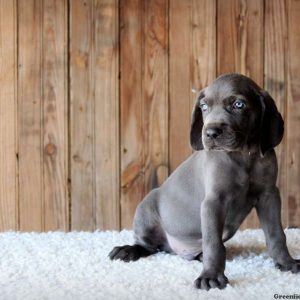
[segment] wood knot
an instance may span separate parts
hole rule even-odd
[[[45,147],[45,152],[47,155],[51,156],[55,154],[56,154],[57,150],[57,149],[56,145],[52,143],[48,143]]]
[[[76,162],[82,162],[82,161],[81,157],[77,154],[74,154],[73,156],[73,160]]]

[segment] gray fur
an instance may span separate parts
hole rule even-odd
[[[239,74],[224,74],[199,93],[193,112],[191,128],[191,145],[196,151],[174,171],[161,187],[152,190],[138,206],[134,219],[135,245],[115,248],[110,254],[111,259],[133,260],[153,254],[160,250],[178,254],[188,259],[203,258],[203,271],[195,283],[195,287],[203,289],[224,288],[228,282],[224,274],[226,255],[224,242],[232,237],[251,210],[255,208],[265,234],[268,250],[276,266],[284,271],[290,270],[295,273],[300,271],[300,264],[291,257],[288,251],[280,217],[281,203],[279,191],[276,186],[277,172],[277,159],[273,148],[280,143],[283,135],[283,121],[270,95],[255,84],[251,79]],[[234,103],[239,98],[246,105],[241,109],[234,108]],[[217,130],[218,135],[208,136],[208,129]],[[200,105],[206,103],[209,109],[202,112]]]

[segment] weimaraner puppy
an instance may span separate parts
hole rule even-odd
[[[224,288],[229,281],[224,274],[226,255],[224,243],[233,236],[249,212],[255,207],[266,238],[267,247],[276,267],[283,271],[300,272],[300,262],[291,257],[287,248],[286,239],[281,222],[281,201],[279,191],[276,186],[277,172],[277,161],[274,149],[281,141],[284,132],[283,121],[271,96],[248,77],[238,74],[226,74],[219,77],[199,93],[193,111],[190,138],[191,145],[195,152],[175,170],[161,186],[151,191],[137,207],[133,224],[136,244],[115,247],[108,256],[112,259],[120,259],[127,262],[151,255],[159,251],[175,253],[187,259],[198,259],[203,261],[203,270],[195,282],[195,287],[207,290],[211,288]]]

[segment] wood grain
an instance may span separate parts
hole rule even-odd
[[[286,8],[285,1],[279,0],[265,0],[265,17],[264,38],[265,44],[264,53],[264,88],[268,91],[275,101],[278,108],[285,120],[287,120],[287,113],[286,109],[287,101],[286,97],[287,92],[286,67],[286,42],[287,38],[286,13],[287,13]],[[282,221],[285,228],[288,224],[288,206],[286,180],[287,173],[286,166],[286,145],[287,132],[285,134],[282,143],[276,148],[276,152],[278,160],[278,165],[279,169],[278,174],[278,185],[280,189],[282,201]]]
[[[164,0],[154,1],[121,1],[121,77],[121,172],[122,176],[121,215],[122,227],[131,228],[134,213],[137,205],[154,185],[153,177],[156,177],[161,184],[167,176],[168,172],[168,61],[168,17],[168,2]]]
[[[44,199],[45,226],[44,230],[68,230],[69,226],[68,221],[68,190],[67,192],[68,164],[67,150],[68,142],[67,119],[67,90],[68,86],[67,77],[67,4],[65,0],[49,0],[44,1],[42,30],[43,40],[42,70],[43,100],[43,114],[42,118],[43,126],[43,161],[44,183],[43,187]]]
[[[143,127],[143,112],[142,89],[142,1],[130,0],[120,0],[120,70],[121,74],[120,87],[120,111],[121,155],[121,228],[127,227],[128,228],[132,226],[132,219],[136,206],[142,199],[145,194],[145,179],[143,169],[145,165]]]
[[[192,150],[189,144],[189,138],[190,122],[193,100],[194,95],[191,95],[192,86],[191,79],[192,70],[191,69],[192,46],[191,39],[191,26],[192,2],[190,1],[175,0],[170,1],[169,12],[169,87],[169,158],[170,172],[174,171],[175,168],[191,154]]]
[[[263,85],[263,20],[263,2],[259,0],[231,0],[227,1],[218,1],[218,49],[217,53],[218,61],[218,74],[230,72],[238,72],[246,75],[250,77],[261,86]]]
[[[286,123],[287,133],[287,187],[289,216],[289,227],[295,227],[299,226],[300,204],[300,137],[299,127],[300,113],[300,86],[299,82],[300,74],[300,58],[299,54],[300,44],[300,29],[299,25],[300,13],[300,1],[292,0],[288,0],[288,30],[287,28],[288,35],[288,55],[287,60],[288,74],[288,101],[287,110],[288,118]]]
[[[25,231],[40,231],[44,229],[43,204],[43,173],[42,168],[43,164],[42,157],[42,148],[41,137],[43,133],[41,121],[42,101],[42,71],[41,64],[42,42],[42,2],[38,0],[20,0],[18,3],[18,99],[18,128],[19,150],[19,198],[20,220],[20,230]]]
[[[155,187],[152,181],[153,175],[158,175],[158,184],[161,184],[168,175],[168,77],[168,1],[164,0],[156,0],[154,1],[145,1],[144,12],[145,10],[143,33],[143,67],[142,90],[143,112],[144,131],[143,129],[145,163],[143,171],[145,175],[146,194],[150,190]],[[156,173],[160,170],[160,174]]]
[[[16,1],[12,1],[0,0],[0,90],[0,178],[0,231],[13,230],[18,230],[18,206],[17,161],[17,143],[16,134],[17,124],[16,120],[17,102],[17,77],[16,73],[17,67],[17,62],[16,58],[17,50],[16,5]]]
[[[71,130],[70,134],[71,170],[71,193],[72,197],[71,206],[71,226],[72,230],[95,230],[95,188],[94,165],[94,120],[95,116],[94,97],[94,13],[93,1],[78,0],[70,1],[70,102],[71,105],[70,110],[70,126]]]
[[[192,40],[192,59],[191,63],[192,75],[192,86],[198,90],[202,89],[211,83],[216,78],[216,64],[217,66],[216,55],[216,0],[193,0],[192,5],[192,28],[191,26],[192,34],[191,36]],[[191,95],[192,102],[195,95]]]
[[[259,0],[242,0],[240,6],[239,22],[240,48],[240,72],[250,77],[259,85],[263,87],[264,82],[263,77],[264,79],[264,5],[263,1]]]
[[[97,0],[95,3],[95,27],[94,60],[95,102],[95,130],[94,134],[95,148],[94,154],[95,164],[94,174],[95,178],[95,191],[96,195],[95,206],[96,225],[97,229],[120,229],[119,180],[119,112],[118,79],[119,72],[118,59],[118,1],[104,0]]]
[[[224,73],[235,72],[241,72],[241,46],[240,25],[243,25],[240,22],[240,0],[228,0],[226,1],[218,1],[217,6],[217,71],[217,76]]]

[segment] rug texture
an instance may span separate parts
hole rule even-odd
[[[99,232],[77,232],[65,233],[59,232],[39,233],[26,233],[8,232],[0,234],[0,300],[21,299],[46,299],[63,300],[114,299],[122,300],[129,299],[159,299],[166,300],[185,299],[189,300],[198,299],[278,299],[280,295],[300,297],[300,274],[294,274],[277,270],[266,252],[265,241],[262,230],[247,230],[238,232],[230,241],[226,242],[227,257],[225,274],[231,283],[223,290],[212,289],[208,292],[195,289],[192,284],[202,271],[202,263],[195,261],[187,261],[177,256],[164,253],[160,253],[140,260],[136,262],[125,263],[120,261],[110,261],[106,256],[115,245],[131,244],[133,240],[133,232],[124,230],[120,233],[115,231]],[[285,231],[290,252],[295,258],[300,258],[300,229],[290,229]]]

